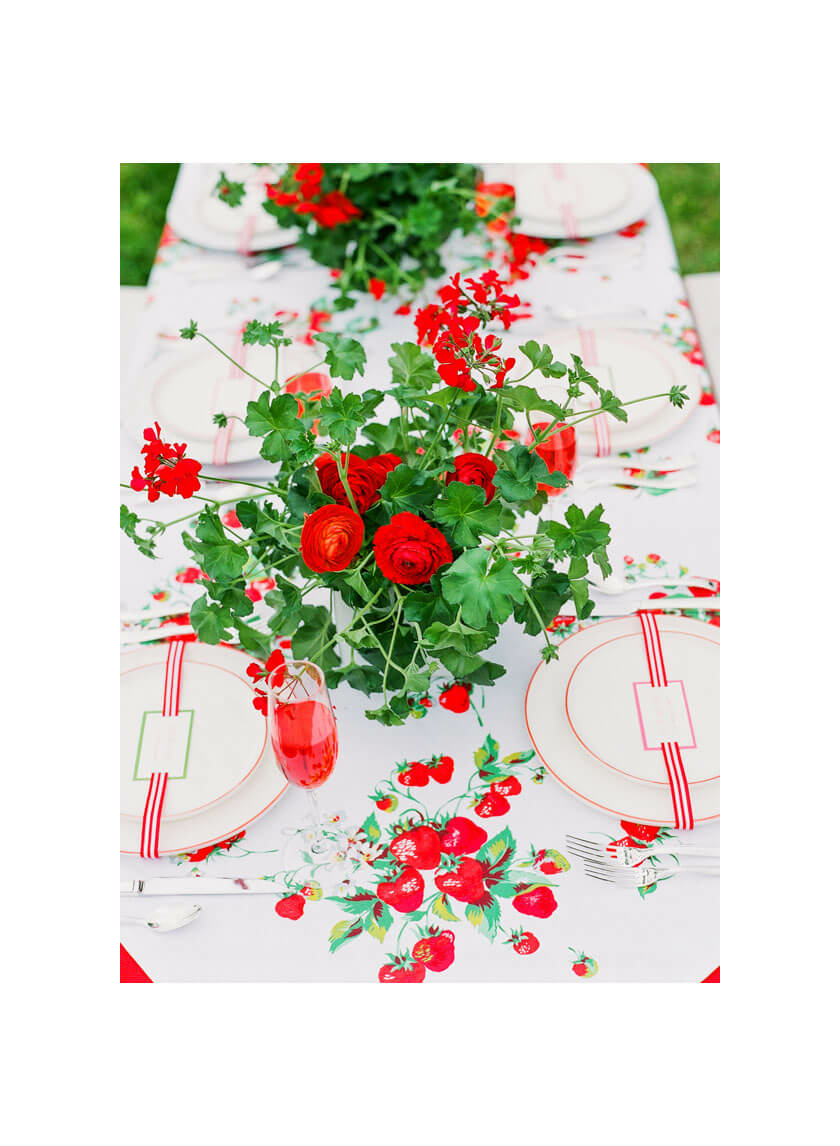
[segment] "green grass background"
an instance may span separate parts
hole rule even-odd
[[[719,270],[719,164],[668,164],[654,163],[649,166],[656,178],[672,230],[682,273],[689,274]],[[165,219],[166,208],[178,170],[179,164],[121,164],[120,285],[146,285]]]

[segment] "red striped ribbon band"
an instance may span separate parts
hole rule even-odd
[[[140,858],[158,858],[161,820],[169,772],[154,772],[150,777],[141,824]],[[162,717],[178,716],[180,708],[180,700],[182,665],[186,643],[183,638],[174,638],[169,641],[165,670],[164,691],[162,705]]]
[[[678,829],[691,830],[695,826],[690,792],[679,745],[676,741],[661,741],[660,746],[664,761],[671,794],[675,825]],[[669,686],[656,613],[640,609],[639,613],[651,687],[657,688]]]
[[[592,419],[596,441],[596,457],[602,457],[611,455],[611,443],[607,414],[598,414]],[[578,332],[581,345],[581,355],[587,368],[593,370],[598,367],[598,358],[595,333],[592,329],[579,328]]]

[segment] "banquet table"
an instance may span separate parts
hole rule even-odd
[[[395,955],[406,955],[431,926],[449,934],[455,958],[443,972],[427,971],[424,983],[461,981],[652,982],[716,982],[719,959],[719,880],[684,874],[639,891],[589,879],[566,845],[567,833],[607,841],[627,836],[620,819],[574,797],[540,763],[526,725],[523,697],[540,658],[540,641],[507,622],[491,655],[507,670],[493,688],[472,687],[465,712],[445,708],[437,695],[401,727],[384,727],[364,717],[367,699],[344,684],[332,692],[339,735],[339,762],[318,796],[336,839],[336,859],[353,866],[352,889],[332,887],[317,864],[288,851],[289,831],[307,823],[306,794],[291,785],[264,815],[211,845],[150,860],[122,853],[120,881],[179,875],[270,877],[271,894],[185,897],[203,907],[197,922],[162,935],[130,924],[121,924],[121,980],[131,982],[374,981]],[[664,493],[611,485],[572,492],[585,513],[600,502],[612,530],[610,554],[614,569],[637,578],[719,578],[719,409],[710,384],[664,211],[659,200],[636,226],[590,240],[578,267],[542,254],[516,289],[536,309],[552,305],[613,314],[641,301],[665,339],[690,361],[701,388],[701,400],[681,427],[655,446],[659,452],[696,454],[696,485]],[[509,763],[520,789],[509,797],[509,811],[476,822],[511,855],[524,881],[530,871],[552,894],[550,908],[525,915],[504,898],[479,920],[458,901],[443,911],[372,913],[379,879],[368,866],[373,847],[411,809],[431,817],[440,809],[471,817],[481,764],[489,758]],[[123,409],[132,410],[138,378],[175,331],[193,318],[206,325],[288,311],[303,312],[330,297],[330,274],[295,246],[283,249],[274,276],[257,278],[246,255],[206,250],[181,238],[166,226],[123,373]],[[175,529],[159,541],[159,560],[149,561],[122,537],[122,605],[128,609],[198,595],[190,556]],[[394,299],[370,300],[328,318],[328,330],[353,329],[363,342],[368,362],[365,378],[340,386],[361,391],[385,371],[391,342],[415,340],[411,315],[395,314]],[[450,779],[406,789],[397,778],[404,762],[445,755],[455,762]],[[483,241],[458,237],[444,251],[448,271],[472,270],[481,262]],[[668,830],[674,842],[718,845],[719,823],[716,819],[689,831]],[[245,461],[204,470],[231,480],[271,472],[266,462]],[[122,480],[139,458],[136,422],[124,416]],[[144,506],[143,514],[171,521],[191,508],[175,502]],[[144,897],[120,899],[124,915],[137,915],[163,901]],[[539,334],[537,314],[516,324],[517,343]],[[565,640],[596,619],[557,626],[550,639]],[[276,908],[293,896],[303,897],[297,918]],[[703,611],[701,597],[691,615],[713,626],[720,614]],[[131,493],[123,500],[140,513],[141,496]],[[427,891],[434,890],[434,871],[424,871]]]

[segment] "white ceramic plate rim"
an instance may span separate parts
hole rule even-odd
[[[553,223],[545,220],[522,217],[516,231],[532,236],[553,239],[564,239],[576,237],[587,238],[617,231],[645,217],[655,202],[658,195],[658,186],[654,177],[646,168],[631,164],[633,171],[630,178],[631,187],[629,196],[620,207],[596,219],[582,220],[575,236],[570,235],[567,228],[559,221]],[[581,260],[581,269],[586,269],[586,262]]]
[[[239,236],[226,234],[213,228],[196,211],[195,204],[199,196],[209,193],[206,174],[201,169],[206,165],[182,163],[167,210],[167,221],[177,236],[199,246],[217,250],[238,252]],[[296,228],[282,228],[276,225],[274,233],[268,236],[254,236],[249,245],[249,250],[268,250],[293,245],[298,241],[300,230]]]

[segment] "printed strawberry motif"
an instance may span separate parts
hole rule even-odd
[[[528,955],[534,953],[539,949],[540,945],[539,941],[533,933],[526,931],[513,932],[510,939],[505,942],[511,943],[515,952],[522,955]]]
[[[386,881],[379,884],[377,888],[377,894],[380,899],[399,912],[406,913],[416,910],[422,902],[425,890],[425,886],[423,878],[419,871],[411,867],[405,867],[395,881]]]
[[[548,918],[556,909],[558,905],[551,889],[545,886],[540,886],[515,896],[512,901],[513,907],[521,913],[541,918]]]
[[[570,870],[570,864],[566,857],[554,849],[542,849],[536,854],[535,861],[540,871],[550,875],[566,872]]]
[[[707,440],[715,444],[720,444],[720,430],[716,428],[710,431],[706,436]]]
[[[591,978],[596,974],[599,968],[597,962],[593,959],[580,952],[575,952],[573,948],[568,949],[572,951],[574,960],[572,964],[572,970],[575,975],[582,978]]]
[[[424,965],[429,971],[441,972],[447,969],[453,962],[455,953],[454,946],[455,935],[452,931],[447,930],[438,934],[432,933],[416,942],[412,949],[412,956],[414,960]]]
[[[396,797],[391,795],[383,795],[375,799],[375,806],[380,810],[387,813],[393,812],[398,805],[398,801]]]
[[[507,799],[499,793],[491,790],[475,805],[475,814],[483,818],[490,818],[506,814],[510,809],[510,805]]]
[[[454,762],[453,758],[449,756],[434,757],[432,763],[428,766],[431,778],[440,784],[448,783],[453,774]]]
[[[314,901],[320,900],[323,896],[323,891],[319,883],[313,881],[300,888],[300,894],[307,899]]]
[[[462,713],[467,711],[470,703],[469,692],[466,685],[454,683],[441,693],[439,700],[441,706],[450,711],[456,713]]]
[[[404,786],[423,787],[428,785],[429,781],[429,771],[426,765],[416,761],[410,763],[405,766],[404,770],[400,771],[397,777],[397,782]]]
[[[455,856],[475,852],[487,841],[488,835],[486,831],[472,821],[465,817],[455,816],[445,826],[440,836],[441,851]]]
[[[301,894],[294,894],[279,900],[275,905],[275,912],[281,917],[296,920],[302,916],[306,900]]]
[[[483,880],[483,869],[477,861],[469,858],[463,858],[455,870],[442,872],[435,879],[435,884],[440,891],[461,902],[468,903],[476,903],[483,898],[486,892]]]
[[[378,973],[379,982],[385,983],[389,982],[420,983],[425,979],[426,969],[422,963],[412,962],[404,965],[396,964],[388,964],[381,967]]]
[[[633,822],[621,820],[620,825],[625,832],[635,840],[642,841],[646,843],[654,841],[657,837],[661,829],[658,826],[638,824]]]
[[[507,797],[517,795],[521,793],[521,782],[514,776],[505,776],[491,784],[491,792]]]
[[[638,849],[641,845],[633,836],[628,835],[617,840],[611,842],[606,845],[607,852],[614,851],[619,848],[633,848]]]
[[[400,833],[391,842],[389,850],[397,860],[406,865],[420,870],[433,869],[438,866],[441,856],[441,848],[440,839],[437,832],[428,826],[421,826]]]

